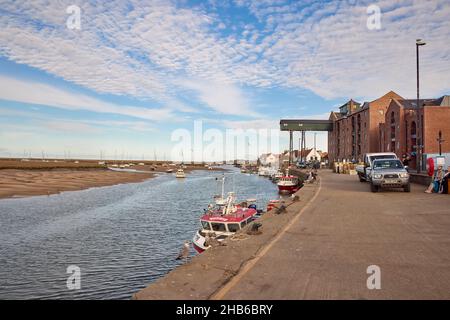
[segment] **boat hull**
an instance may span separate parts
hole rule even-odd
[[[197,252],[198,253],[202,253],[206,250],[200,247],[194,243],[193,242],[193,247]]]
[[[287,185],[289,186],[283,185],[278,185],[279,192],[282,193],[293,193],[299,190],[299,186],[297,185]]]
[[[199,253],[201,253],[205,251],[209,247],[205,247],[205,242],[206,240],[204,236],[203,236],[197,231],[193,239],[192,244],[194,249]]]

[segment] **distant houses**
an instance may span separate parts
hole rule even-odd
[[[303,151],[297,150],[292,150],[292,163],[294,164],[300,162],[303,158],[303,161],[308,162],[317,161],[321,162],[328,163],[328,152],[323,152],[314,148],[304,149]],[[289,152],[287,150],[280,154],[276,154],[272,153],[263,154],[259,157],[258,161],[261,166],[278,168],[282,165],[286,165],[289,161]]]
[[[292,163],[297,163],[301,161],[308,162],[315,161],[324,162],[324,160],[328,159],[328,154],[325,152],[323,152],[314,148],[308,148],[310,149],[298,150],[293,150],[292,153]],[[284,163],[288,163],[289,161],[289,151],[286,151],[280,155],[280,162]]]
[[[259,163],[261,166],[277,168],[279,167],[280,157],[280,155],[278,154],[269,153],[265,154],[262,154],[259,158]]]

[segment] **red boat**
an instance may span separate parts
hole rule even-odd
[[[293,193],[299,190],[300,188],[299,181],[297,176],[289,175],[289,170],[287,169],[285,175],[281,177],[277,183],[278,188],[280,193]]]
[[[211,205],[206,212],[200,219],[201,227],[196,233],[193,239],[193,246],[196,251],[200,253],[211,247],[211,241],[222,241],[228,237],[241,229],[258,217],[257,209],[244,207],[234,204],[235,196],[231,191],[225,201],[216,201],[215,205]]]

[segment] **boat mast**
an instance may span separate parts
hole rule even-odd
[[[222,187],[221,194],[221,198],[224,199],[224,187],[225,175],[223,175],[222,180]]]

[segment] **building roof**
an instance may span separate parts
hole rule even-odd
[[[429,99],[423,103],[426,106],[450,106],[450,95],[445,95],[437,99]]]
[[[450,106],[450,96],[446,95],[439,98],[429,99],[419,99],[419,106]],[[417,99],[394,99],[392,100],[400,106],[406,109],[417,109]]]
[[[330,114],[329,120],[334,121],[339,119],[342,118],[342,114],[338,112],[332,111]]]
[[[364,102],[362,106],[359,111],[365,110],[369,108],[372,104],[384,99],[389,99],[401,101],[399,100],[404,100],[404,98],[399,95],[395,92],[391,90],[392,91],[390,91],[384,95],[376,99],[369,102]]]
[[[303,149],[301,153],[300,151],[301,156],[304,157],[308,156],[311,152],[313,149],[304,149],[304,151]]]
[[[399,100],[398,103],[401,104],[404,108],[409,109],[417,109],[417,99],[402,99],[404,100]],[[434,100],[435,99],[419,99],[419,105],[422,106]]]
[[[346,118],[348,116],[352,115],[370,108],[371,104],[372,104],[384,99],[390,99],[395,100],[395,99],[399,100],[403,100],[403,98],[399,95],[393,91],[392,90],[387,93],[381,97],[369,102],[365,102],[362,104],[357,102],[352,99],[338,108],[342,111],[340,112],[331,112],[330,115],[329,120],[334,121]],[[350,104],[355,104],[356,108],[352,110],[349,110],[350,112],[346,114],[341,113],[344,108]]]

